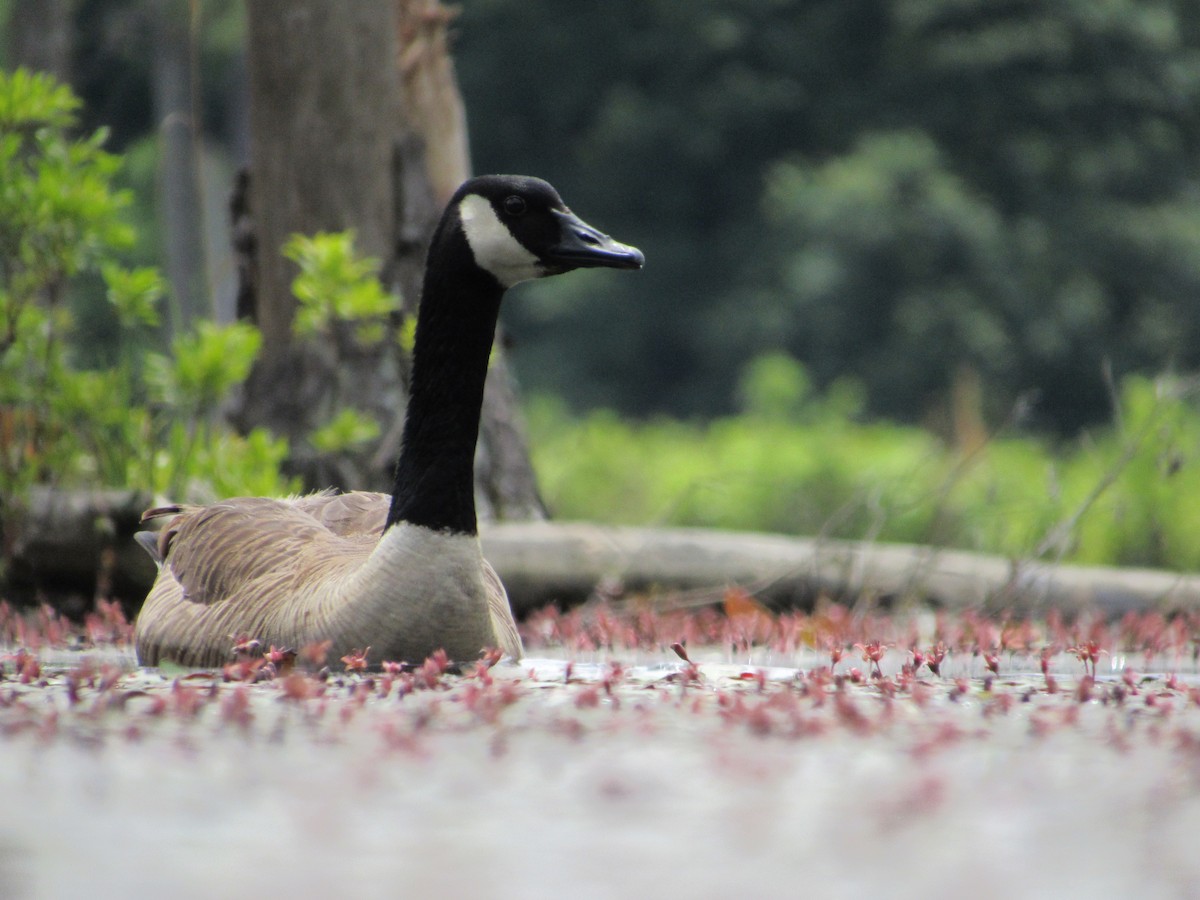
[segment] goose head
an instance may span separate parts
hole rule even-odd
[[[504,290],[523,281],[564,273],[575,269],[600,267],[639,269],[644,263],[644,255],[635,248],[617,241],[585,222],[569,210],[553,187],[543,180],[525,176],[492,175],[474,178],[462,184],[449,205],[458,220],[476,265],[491,274]]]

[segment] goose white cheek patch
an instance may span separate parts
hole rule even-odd
[[[459,213],[465,235],[477,264],[494,275],[506,289],[520,282],[540,277],[543,273],[539,268],[537,257],[522,245],[499,219],[491,203],[484,197],[470,193],[459,203]]]

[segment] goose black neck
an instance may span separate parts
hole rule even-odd
[[[436,530],[468,534],[478,533],[474,496],[474,461],[486,376],[503,290],[495,278],[477,266],[461,229],[443,223],[432,243],[427,261],[414,345],[411,386],[387,527],[402,521]]]

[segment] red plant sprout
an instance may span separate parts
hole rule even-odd
[[[772,732],[774,724],[765,703],[756,703],[747,706],[744,719],[747,729],[753,734],[759,737],[766,737]]]
[[[840,662],[844,654],[844,648],[842,644],[829,639],[827,646],[830,656],[830,669],[834,670]]]
[[[496,647],[490,647],[484,649],[481,654],[481,658],[479,662],[485,669],[490,669],[497,665],[503,657],[503,651]]]
[[[1095,681],[1094,676],[1086,673],[1080,680],[1075,692],[1075,698],[1078,703],[1085,703],[1091,700],[1092,698]]]
[[[772,613],[743,588],[733,587],[725,591],[722,604],[730,627],[730,643],[740,652],[748,652],[750,647],[770,642],[776,622]]]
[[[970,688],[968,679],[964,678],[957,678],[949,695],[949,699],[953,701],[957,701],[968,694]]]
[[[485,660],[479,660],[476,665],[471,677],[485,688],[490,688],[495,682],[490,670],[493,666],[489,666]]]
[[[221,705],[221,718],[224,722],[235,725],[243,730],[248,729],[253,722],[253,713],[250,707],[250,696],[245,685],[241,684],[226,694]]]
[[[301,672],[294,671],[280,679],[279,684],[282,700],[295,702],[307,700],[317,695],[320,682]]]
[[[488,724],[495,724],[498,720],[502,706],[499,702],[498,692],[491,690],[492,681],[485,683],[478,680],[472,680],[467,682],[458,698],[465,709],[472,713],[478,721]]]
[[[79,687],[83,678],[79,669],[68,673],[66,680],[66,684],[68,703],[71,707],[77,706],[80,702]]]
[[[812,614],[793,612],[774,618],[769,638],[746,631],[755,619],[733,594],[733,620],[721,607],[660,609],[643,602],[537,614],[522,629],[541,647],[551,635],[560,647],[550,684],[535,685],[494,668],[501,655],[491,648],[458,669],[440,652],[417,664],[371,658],[366,650],[349,652],[331,675],[325,658],[334,659],[329,643],[293,650],[239,635],[226,667],[165,679],[80,655],[66,665],[41,661],[42,649],[62,641],[74,652],[120,636],[124,620],[117,606],[97,605],[85,623],[74,623],[45,608],[18,614],[0,601],[0,638],[22,636],[29,642],[0,649],[0,739],[71,740],[97,745],[111,740],[176,741],[187,753],[199,753],[209,733],[241,730],[250,742],[275,740],[297,723],[337,743],[348,738],[341,726],[355,720],[384,735],[384,744],[413,747],[422,729],[485,729],[483,744],[497,750],[531,725],[579,739],[611,733],[655,733],[660,715],[720,718],[740,734],[774,742],[829,736],[878,735],[919,759],[956,740],[1029,730],[1027,740],[1073,725],[1118,751],[1138,751],[1148,743],[1200,760],[1200,681],[1171,672],[1171,659],[1185,665],[1200,633],[1200,615],[1130,614],[1117,623],[1087,614],[1067,620],[940,614],[932,641],[910,618],[823,604]],[[569,662],[576,646],[635,647],[642,654],[670,649],[680,662],[668,665],[666,679],[653,665],[628,668],[608,653],[595,663]],[[730,641],[764,650],[797,668],[786,680],[774,680],[757,662],[700,668],[705,653],[727,654]],[[1154,653],[1164,677],[1143,676],[1137,663],[1143,650]],[[1106,654],[1119,660],[1118,650],[1132,665],[1114,664],[1107,678],[1098,679],[1098,659]],[[531,708],[506,723],[504,709],[526,699]],[[948,653],[977,655],[980,661],[947,665]],[[285,704],[272,717],[259,702],[266,696]],[[1037,659],[1045,685],[1022,673]],[[155,720],[194,719],[185,729]],[[536,705],[542,696],[559,698],[548,710]],[[1068,651],[1084,668],[1072,671]]]
[[[444,650],[439,648],[424,661],[414,674],[414,684],[418,687],[428,689],[435,689],[440,683],[441,677],[450,669],[450,662],[448,656]]]
[[[1089,675],[1094,679],[1097,673],[1097,663],[1101,655],[1107,655],[1107,651],[1101,649],[1097,640],[1089,639],[1067,649],[1067,651],[1077,657],[1084,666],[1085,675]]]
[[[17,653],[14,660],[20,684],[27,685],[37,682],[41,676],[41,666],[37,655],[22,647]]]
[[[920,709],[924,709],[932,698],[933,694],[933,688],[926,683],[919,681],[913,681],[910,692],[914,704]]]
[[[1053,659],[1059,651],[1058,646],[1051,644],[1042,647],[1039,655],[1041,672],[1047,679],[1050,675],[1050,666]]]
[[[925,663],[932,674],[936,677],[941,677],[940,669],[941,665],[945,658],[947,651],[945,643],[939,640],[934,646],[929,649],[925,657]]]
[[[1007,715],[1016,701],[1012,694],[1000,692],[993,695],[983,708],[983,714],[985,718],[990,718],[996,715]]]
[[[926,734],[913,744],[909,751],[914,758],[921,759],[927,758],[936,752],[944,750],[964,740],[967,735],[959,726],[949,721],[942,721],[934,727],[931,733]]]
[[[1032,622],[1027,619],[1021,619],[1017,621],[1007,621],[1001,629],[1000,642],[999,646],[1002,652],[1013,653],[1025,653],[1030,651],[1036,642],[1035,630]]]
[[[204,695],[196,688],[184,683],[179,678],[173,682],[171,692],[172,704],[175,714],[183,718],[192,718],[196,716],[204,704]]]
[[[994,675],[999,675],[999,654],[993,650],[992,651],[983,653],[986,669]]]
[[[701,684],[702,676],[698,665],[691,660],[682,642],[676,642],[671,645],[671,649],[685,664],[684,668],[676,675],[682,690],[684,694],[690,684]]]
[[[126,645],[132,642],[133,627],[126,618],[119,602],[97,596],[94,610],[86,614],[84,621],[84,632],[89,643],[93,646],[105,644]]]
[[[310,643],[299,650],[299,660],[306,665],[314,669],[319,669],[325,666],[329,650],[332,645],[331,639],[318,642]]]
[[[42,642],[55,649],[67,646],[70,631],[69,625],[57,611],[47,603],[42,603],[39,607],[37,616]]]
[[[168,703],[166,698],[160,694],[155,694],[151,696],[151,701],[145,711],[145,715],[149,718],[159,718],[168,710]]]
[[[758,693],[764,693],[766,688],[767,678],[766,670],[761,668],[754,669],[743,669],[735,678],[745,683],[754,683]]]
[[[237,661],[225,665],[222,670],[222,676],[226,682],[255,682],[271,676],[271,671],[267,668],[268,664],[265,657],[252,658],[242,655]]]
[[[860,710],[847,693],[839,692],[834,695],[834,707],[837,718],[840,723],[856,734],[869,734],[875,729],[872,720]]]
[[[281,648],[271,645],[269,650],[264,652],[264,657],[269,664],[274,667],[277,672],[282,673],[287,673],[294,664],[297,657],[296,651],[289,648]]]
[[[925,654],[923,653],[914,645],[909,650],[911,661],[909,665],[910,674],[915,675],[926,662]]]
[[[243,634],[231,637],[233,641],[232,652],[238,659],[259,654],[261,650],[261,642],[257,639],[251,637],[247,635]]]
[[[876,639],[863,643],[857,643],[853,646],[861,652],[863,661],[871,663],[873,667],[872,676],[877,679],[882,679],[881,660],[886,654],[888,649],[891,645]]]
[[[1072,642],[1060,610],[1053,608],[1047,612],[1045,623],[1047,633],[1050,637],[1051,643],[1060,646],[1067,646]]]
[[[1172,695],[1166,692],[1147,692],[1143,700],[1145,706],[1165,716],[1170,714],[1173,710],[1174,699]]]
[[[614,694],[614,687],[618,686],[623,680],[625,676],[624,666],[618,661],[610,661],[607,666],[604,676],[601,683],[605,692],[613,701],[615,709],[619,704],[618,698]]]
[[[600,700],[600,689],[597,685],[591,684],[583,687],[576,696],[575,701],[576,708],[581,709],[586,709],[598,707]]]

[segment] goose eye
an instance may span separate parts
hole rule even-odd
[[[527,208],[526,200],[518,195],[509,195],[503,202],[504,211],[509,215],[514,216],[519,216],[526,212]]]

